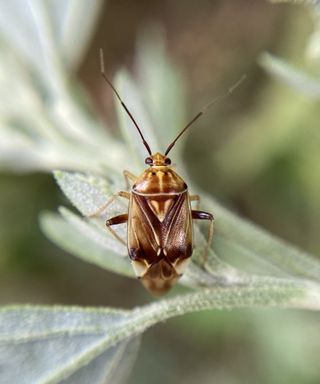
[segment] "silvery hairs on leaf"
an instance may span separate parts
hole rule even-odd
[[[0,381],[4,383],[19,383],[23,384],[36,383],[66,383],[89,384],[93,383],[102,384],[107,382],[118,383],[125,383],[131,367],[134,361],[139,344],[139,339],[135,337],[129,337],[119,341],[111,340],[113,327],[118,326],[125,322],[128,315],[125,311],[93,309],[84,309],[73,307],[56,307],[12,307],[0,310],[0,358],[1,362]],[[25,326],[21,328],[21,320]]]
[[[23,58],[30,66],[35,68],[46,80],[48,76],[46,65],[50,59],[49,55],[58,55],[65,64],[69,67],[76,67],[83,55],[91,38],[98,15],[102,5],[102,0],[95,0],[88,2],[85,0],[73,0],[61,1],[50,0],[43,2],[37,0],[31,1],[13,0],[9,2],[1,2],[0,7],[0,29],[2,34],[9,43]],[[49,52],[50,48],[54,48],[54,52]],[[81,19],[81,28],[79,28],[79,22]],[[16,20],[16,24],[11,21]],[[19,24],[19,28],[15,27]]]
[[[307,282],[294,282],[283,279],[251,279],[250,284],[230,287],[205,289],[196,292],[158,301],[129,311],[125,311],[113,309],[65,307],[14,306],[0,309],[0,360],[2,364],[0,375],[2,382],[27,384],[35,382],[43,384],[54,383],[92,383],[93,377],[95,383],[103,383],[104,378],[112,379],[112,383],[123,379],[123,373],[128,371],[136,352],[138,344],[137,336],[153,325],[172,317],[199,310],[256,307],[264,306],[282,308],[302,308],[316,310],[320,310],[320,287]]]
[[[0,28],[1,34],[0,67],[1,71],[0,82],[1,109],[0,130],[0,167],[22,171],[48,171],[55,169],[89,170],[93,172],[101,172],[107,169],[112,162],[118,163],[125,159],[125,151],[122,145],[109,134],[99,119],[92,117],[91,108],[80,86],[73,80],[70,69],[80,58],[85,49],[85,43],[90,37],[101,1],[92,1],[89,6],[83,1],[52,1],[42,2],[37,0],[28,2],[14,0],[10,2],[0,2]],[[84,24],[81,29],[82,39],[76,44],[71,44],[72,36],[79,36],[78,29],[75,18],[82,14],[86,15]],[[11,20],[18,20],[19,28],[14,24]],[[105,156],[105,148],[108,148],[108,161]]]

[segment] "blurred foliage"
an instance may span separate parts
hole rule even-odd
[[[286,56],[285,60],[264,54],[259,61],[263,68],[276,77],[276,81],[260,81],[260,88],[254,102],[249,105],[244,103],[230,113],[221,106],[194,130],[186,144],[186,164],[195,180],[246,216],[309,250],[319,253],[318,235],[319,221],[319,146],[317,98],[319,94],[318,82],[319,23],[317,2],[300,1],[310,7],[314,29],[311,33],[309,19],[301,6],[296,12],[286,7],[286,28],[276,37],[278,50]],[[1,24],[3,38],[2,65],[3,104],[1,109],[2,135],[0,142],[2,164],[20,170],[49,170],[55,167],[108,173],[115,186],[120,182],[111,164],[127,164],[127,150],[113,137],[103,130],[102,123],[92,116],[92,108],[74,78],[65,77],[65,67],[69,71],[78,64],[85,50],[85,44],[74,44],[75,30],[78,38],[78,18],[85,14],[91,15],[82,31],[81,42],[86,43],[92,33],[99,7],[92,13],[83,2],[48,2],[48,9],[35,0],[28,8],[18,2],[3,4]],[[309,314],[269,311],[204,312],[185,316],[148,332],[130,382],[152,382],[174,381],[210,383],[214,382],[231,383],[247,382],[276,383],[315,383],[319,381],[316,357],[319,353],[318,318]],[[47,244],[34,229],[36,213],[44,207],[52,209],[62,199],[49,194],[54,187],[47,177],[19,180],[7,175],[1,178],[3,199],[13,204],[1,203],[3,222],[0,236],[1,266],[7,284],[7,275],[38,277],[40,292],[35,291],[29,296],[4,290],[3,301],[22,300],[77,302],[90,304],[104,303],[104,292],[108,293],[108,303],[125,305],[127,299],[122,292],[132,291],[133,282],[103,284],[103,291],[87,280],[96,281],[97,272],[67,261]],[[180,75],[166,80],[171,85],[178,81],[179,87],[168,88],[162,79],[170,73],[158,44],[147,48],[146,42],[140,38],[140,53],[136,68],[135,81],[123,71],[116,82],[126,100],[134,100],[135,115],[148,132],[153,144],[160,141],[162,147],[184,122],[184,81]],[[86,371],[100,372],[102,376],[113,372],[103,361],[122,361],[125,346],[120,343],[117,349],[109,348],[104,356]],[[133,130],[127,129],[123,114],[119,113],[123,133],[138,155],[132,169],[139,169],[139,156],[143,153]],[[8,22],[14,15],[18,18],[20,26],[32,19],[19,35]],[[76,271],[74,295],[70,294],[69,286],[61,279],[61,274],[68,278]],[[234,235],[226,225],[225,232],[231,239],[238,232],[239,240],[246,235],[234,221]],[[17,354],[12,348],[12,361],[19,367],[24,361],[24,349]],[[254,257],[252,270],[271,273],[269,263],[259,265]],[[58,332],[56,326],[69,323],[60,319],[61,313],[56,307],[53,332]],[[148,300],[136,290],[129,304]],[[84,251],[81,241],[76,249],[92,261],[95,255]],[[51,294],[47,281],[53,281],[54,290],[60,284],[60,295]],[[37,321],[27,311],[15,320]],[[231,247],[224,260],[237,264],[233,257],[235,250]],[[87,199],[86,204],[98,203],[101,192],[98,188],[93,199]],[[303,38],[309,33],[311,37],[306,45],[306,56],[302,56]],[[86,379],[85,371],[69,378],[75,382]],[[214,247],[220,256],[223,246],[217,235]],[[74,186],[77,175],[62,173]],[[48,15],[54,15],[54,29],[49,31]],[[187,286],[195,277],[204,279],[191,269]],[[308,273],[318,274],[316,264],[310,263]],[[74,215],[63,210],[64,217],[75,223]],[[46,132],[50,140],[39,140],[38,132]],[[101,235],[97,241],[109,247],[109,240]],[[256,250],[263,238],[259,232],[252,232],[257,238]],[[25,63],[35,67],[31,72],[23,70]],[[308,269],[308,262],[302,258],[301,270]],[[243,70],[243,65],[231,61],[229,65],[238,66],[237,71]],[[254,297],[259,297],[259,288],[252,285]],[[5,41],[9,41],[15,52],[11,55]],[[98,264],[108,262],[101,252]],[[42,369],[50,368],[45,355]],[[215,204],[217,218],[224,214]],[[75,198],[73,189],[72,201],[79,207],[80,201]],[[69,343],[70,348],[81,346],[75,337],[75,344]],[[61,350],[58,339],[51,347]],[[30,35],[35,46],[28,50]],[[224,125],[213,132],[209,119],[214,126]],[[52,52],[65,52],[59,56],[51,57]],[[108,323],[98,329],[104,334]],[[248,269],[252,256],[247,252]],[[14,320],[2,323],[14,326]],[[23,209],[16,213],[21,200]],[[39,46],[38,33],[42,27],[41,37]],[[21,275],[14,275],[17,268],[21,270]],[[8,112],[18,113],[13,119]],[[127,268],[121,261],[118,268]],[[32,18],[25,17],[31,9]],[[93,191],[87,188],[85,197]],[[212,130],[203,130],[205,124]],[[61,13],[69,16],[60,19]],[[86,339],[85,346],[93,340]],[[133,354],[137,346],[133,343]]]
[[[258,95],[252,112],[228,121],[227,126],[233,127],[232,132],[212,156],[212,165],[218,176],[223,174],[223,180],[218,180],[223,187],[223,192],[230,200],[235,199],[248,216],[272,229],[286,238],[293,239],[316,253],[320,251],[317,239],[319,226],[320,208],[319,192],[320,188],[318,175],[320,171],[319,151],[320,139],[318,127],[319,115],[318,103],[320,92],[319,63],[319,53],[320,39],[315,38],[319,33],[319,4],[306,1],[308,12],[293,14],[281,43],[286,60],[265,53],[260,56],[259,61],[262,67],[278,81],[269,82]],[[301,54],[301,36],[306,33],[307,24],[310,20],[310,14],[313,21],[313,32],[304,42],[306,46],[305,55]]]

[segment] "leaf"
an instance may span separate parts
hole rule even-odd
[[[85,0],[74,0],[62,1],[50,0],[47,5],[50,14],[52,18],[52,23],[53,33],[57,42],[57,45],[68,67],[77,67],[87,49],[87,45],[95,31],[95,26],[103,4],[105,7],[106,3],[101,0],[94,0],[89,2]],[[81,21],[81,28],[79,28],[79,24]],[[77,42],[75,45],[75,37]]]
[[[76,172],[55,171],[54,176],[58,184],[64,193],[75,207],[84,215],[91,215],[98,211],[103,206],[104,206],[112,194],[112,192],[116,189],[115,180],[111,179],[109,182],[104,178],[97,176]]]
[[[293,88],[309,96],[316,98],[320,97],[320,78],[313,78],[309,75],[302,71],[297,70],[292,66],[284,61],[268,53],[264,53],[259,60],[260,65],[268,72],[272,75],[278,78],[279,80]]]
[[[123,341],[105,345],[101,348],[100,344],[112,333],[112,327],[126,321],[127,313],[124,311],[92,309],[83,309],[72,307],[11,307],[0,310],[0,359],[1,363],[0,380],[4,383],[66,383],[89,384],[93,382],[100,384],[107,382],[122,383],[131,366],[139,345],[139,340],[135,338],[129,338]]]
[[[99,10],[102,4],[101,0],[94,0],[89,3],[83,0],[51,1],[41,2],[37,0],[26,2],[19,0],[13,0],[9,2],[1,2],[0,7],[0,29],[3,35],[7,40],[10,46],[14,47],[29,65],[37,69],[44,79],[47,78],[47,73],[46,64],[49,59],[47,55],[50,55],[49,49],[54,49],[51,53],[51,58],[55,56],[63,58],[67,63],[73,66],[78,63],[92,34]],[[77,44],[74,43],[75,36],[77,36]],[[79,20],[81,20],[81,27],[79,30]],[[17,24],[10,22],[15,19]],[[19,24],[19,28],[15,27]]]
[[[12,0],[14,1],[0,3],[0,27],[2,38],[5,38],[10,46],[14,47],[21,54],[23,58],[39,71],[43,71],[44,67],[44,59],[38,32],[34,23],[31,8],[22,0]],[[15,20],[17,24],[11,22]],[[19,24],[19,28],[15,27]]]
[[[110,383],[117,384],[123,384],[127,383],[132,368],[139,350],[140,342],[140,338],[136,337],[123,342],[122,342],[117,346],[111,347],[87,365],[83,367],[66,379],[62,381],[62,383],[69,384],[91,384],[93,379],[95,383],[100,384]]]
[[[225,259],[225,253],[230,253],[230,246],[233,251],[232,258],[243,260],[243,257],[250,256],[252,263],[258,262],[261,267],[261,262],[270,264],[275,269],[284,277],[289,275],[296,277],[301,277],[317,281],[320,281],[320,262],[314,257],[307,253],[302,251],[295,247],[286,243],[260,228],[249,222],[236,216],[222,207],[212,199],[205,199],[206,208],[213,212],[216,218],[216,233],[215,237],[216,241],[213,242],[213,247],[216,251],[217,255],[223,260]],[[268,270],[260,268],[260,274],[268,274]],[[230,255],[227,259],[229,261]]]
[[[123,256],[127,254],[126,248],[121,244],[117,242],[108,234],[107,229],[103,232],[100,228],[96,227],[82,219],[66,209],[61,209],[62,216],[50,213],[43,213],[40,218],[41,227],[47,237],[66,251],[80,258],[85,261],[116,273],[132,277],[133,273],[128,258]]]
[[[114,272],[132,276],[132,270],[128,257],[124,258],[120,256],[127,256],[127,252],[126,248],[112,236],[105,226],[105,221],[107,217],[111,217],[119,212],[127,212],[128,206],[121,199],[102,211],[97,218],[84,220],[65,208],[60,208],[60,213],[62,217],[48,213],[44,213],[41,217],[40,223],[43,230],[52,241],[59,245],[65,250],[84,260]],[[110,182],[101,177],[72,172],[55,171],[54,175],[60,187],[76,208],[85,215],[91,215],[98,211],[103,207],[110,197],[110,188],[116,183],[116,179],[109,178]],[[125,241],[126,237],[126,225],[122,225],[117,232]]]
[[[320,286],[302,281],[293,282],[283,279],[267,279],[261,280],[250,279],[246,284],[230,287],[208,289],[163,300],[129,311],[122,311],[111,309],[64,307],[27,307],[29,306],[3,308],[0,312],[0,359],[2,368],[0,375],[2,382],[17,382],[58,383],[64,378],[68,384],[78,381],[82,369],[84,377],[80,383],[87,383],[86,377],[99,379],[104,375],[108,376],[113,367],[127,357],[125,351],[126,343],[150,327],[161,321],[190,312],[208,309],[220,309],[265,306],[283,308],[305,308],[315,310],[320,310]],[[121,372],[121,365],[113,373]],[[103,358],[106,366],[103,371]]]
[[[9,3],[4,2],[0,3],[0,29],[1,33],[0,68],[0,94],[2,101],[0,109],[1,114],[0,125],[0,153],[1,167],[21,171],[50,171],[57,168],[96,172],[102,172],[113,167],[109,165],[122,163],[126,155],[124,147],[109,135],[99,120],[92,116],[92,110],[80,86],[73,81],[64,62],[64,53],[66,61],[79,60],[79,56],[84,50],[90,34],[101,0],[94,0],[88,4],[82,0],[52,1],[42,2],[38,0],[27,2],[15,0]],[[86,15],[80,33],[74,19],[82,14]],[[82,36],[77,44],[71,43],[71,36],[74,36],[74,27]],[[11,20],[17,20],[19,28],[14,24]],[[104,154],[108,147],[108,160]],[[60,50],[67,49],[65,53]]]

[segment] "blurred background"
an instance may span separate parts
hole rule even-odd
[[[104,48],[106,71],[111,79],[122,66],[135,74],[135,50],[139,36],[155,26],[161,29],[165,39],[165,51],[181,77],[187,96],[176,103],[184,103],[186,122],[213,97],[223,92],[245,73],[248,79],[234,94],[215,107],[189,131],[183,149],[184,165],[191,180],[232,210],[279,236],[316,255],[320,254],[319,232],[320,224],[320,168],[319,97],[290,87],[269,74],[263,68],[261,56],[267,50],[314,77],[320,75],[319,57],[307,57],[305,53],[307,42],[314,29],[315,15],[307,8],[285,4],[274,5],[266,1],[155,1],[110,0],[101,3],[86,46],[73,71],[91,100],[92,110],[98,113],[113,136],[120,138],[113,95],[99,76],[99,47]],[[319,317],[309,313],[267,310],[238,310],[230,312],[204,312],[185,316],[157,326],[144,334],[142,347],[129,383],[230,383],[320,383],[318,359],[320,351]],[[59,205],[70,205],[48,172],[20,172],[0,165],[0,304],[17,303],[66,304],[112,306],[129,308],[152,300],[137,281],[118,276],[83,262],[65,253],[47,240],[39,228],[38,215],[41,210],[56,210]],[[1,46],[8,44],[5,33],[0,38]],[[130,158],[127,164],[119,164],[119,169],[130,169]],[[75,34],[74,45],[79,43]],[[83,25],[79,19],[79,32]],[[7,114],[2,107],[0,113]]]

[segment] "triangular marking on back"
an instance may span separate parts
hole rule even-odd
[[[148,205],[160,222],[164,222],[163,221],[174,204],[176,200],[177,199],[171,198],[163,201],[161,201],[153,199],[148,199]]]

